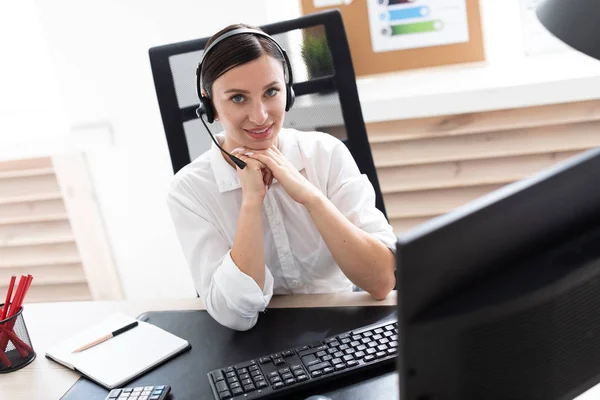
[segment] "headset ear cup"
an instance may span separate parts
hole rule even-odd
[[[214,112],[211,101],[208,97],[204,96],[200,96],[200,113],[205,115],[206,116],[206,120],[209,124],[214,122]]]
[[[294,103],[295,99],[295,94],[292,86],[291,85],[287,85],[286,94],[286,112],[290,110],[292,107]]]

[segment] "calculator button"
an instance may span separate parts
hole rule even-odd
[[[154,395],[150,396],[148,400],[158,400],[160,399],[160,395]]]
[[[121,393],[121,389],[113,389],[109,394],[108,399],[116,399],[119,395]]]
[[[144,395],[143,395],[139,397],[138,400],[148,400],[148,396]]]

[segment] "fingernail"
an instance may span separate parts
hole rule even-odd
[[[245,150],[245,148],[241,147],[240,148],[236,148],[231,151],[231,153],[240,152],[246,151]]]
[[[254,155],[254,153],[252,152],[246,152],[245,155],[250,156]]]

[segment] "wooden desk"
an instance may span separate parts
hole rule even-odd
[[[0,374],[0,400],[57,400],[80,378],[78,374],[45,358],[45,349],[57,342],[63,337],[70,335],[116,312],[122,312],[134,317],[146,311],[173,310],[198,310],[205,309],[200,299],[181,299],[179,300],[155,300],[137,301],[28,304],[24,309],[24,316],[37,357],[30,365],[18,371],[8,374]],[[375,301],[365,292],[354,292],[320,295],[274,296],[269,306],[275,308],[344,306],[395,305],[397,300],[395,291],[381,302]],[[596,400],[600,398],[600,384],[575,399],[579,400]],[[56,323],[60,319],[62,323]]]
[[[20,370],[7,374],[0,374],[0,400],[57,400],[76,382],[80,375],[44,357],[46,349],[59,341],[116,312],[122,312],[134,317],[146,311],[175,310],[203,310],[204,306],[201,299],[192,299],[162,300],[53,303],[25,304],[23,314],[37,357],[31,364]],[[269,308],[313,307],[387,305],[396,305],[396,292],[391,293],[384,301],[375,301],[365,292],[348,292],[332,294],[273,296]]]

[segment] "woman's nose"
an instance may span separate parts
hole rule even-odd
[[[260,126],[265,123],[268,117],[267,107],[261,102],[256,102],[252,107],[249,116],[249,120],[253,123]]]

